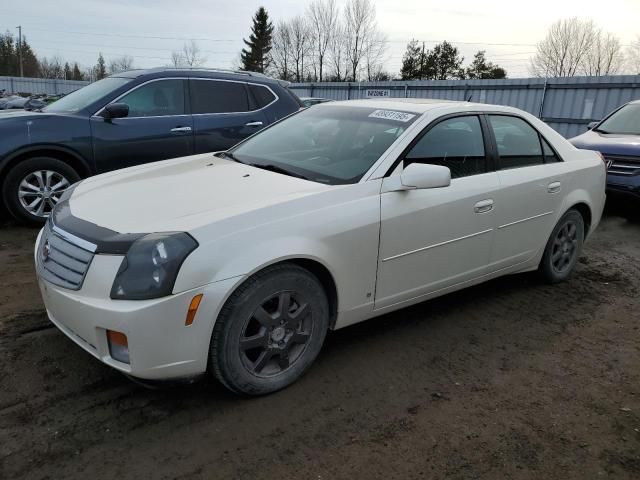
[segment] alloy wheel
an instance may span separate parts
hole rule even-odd
[[[313,321],[309,304],[304,301],[299,293],[292,291],[281,291],[265,299],[246,321],[239,344],[240,354],[243,366],[252,374],[261,377],[273,377],[290,368],[302,355],[311,336]]]
[[[26,175],[19,184],[18,192],[18,196],[21,206],[32,215],[39,217],[47,217],[53,209],[66,189],[70,186],[70,182],[61,174],[55,171],[49,170],[36,170]]]
[[[553,268],[556,272],[561,274],[570,268],[577,253],[578,241],[577,234],[578,230],[577,226],[573,221],[569,220],[559,230],[554,240],[551,255],[551,263]]]

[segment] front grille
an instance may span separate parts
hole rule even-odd
[[[627,156],[609,155],[605,155],[605,160],[607,164],[609,174],[629,176],[635,175],[640,173],[640,156]]]
[[[76,239],[72,236],[52,226],[47,222],[42,237],[38,246],[37,259],[39,273],[42,278],[51,283],[72,290],[79,290],[81,287],[94,255],[91,244],[80,239]],[[80,242],[83,246],[78,245]]]

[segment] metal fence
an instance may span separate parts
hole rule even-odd
[[[404,81],[341,83],[337,82],[292,84],[291,87],[299,97],[321,97],[339,100],[356,99],[377,97],[410,98],[429,98],[475,102],[513,106],[526,111],[540,118],[565,137],[569,138],[585,131],[589,122],[602,119],[605,115],[622,104],[634,99],[640,99],[640,75],[625,75],[623,76],[553,78],[547,79],[537,78],[493,80]]]
[[[0,76],[0,90],[5,90],[9,93],[38,94],[48,94],[52,95],[59,94],[67,94],[90,83],[85,81],[33,78]]]

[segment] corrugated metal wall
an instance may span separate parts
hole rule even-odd
[[[431,98],[453,100],[463,100],[470,99],[475,102],[513,106],[524,110],[542,119],[564,136],[569,138],[585,131],[588,123],[602,118],[609,112],[632,99],[640,99],[640,75],[626,75],[624,76],[555,78],[547,79],[536,78],[520,79],[488,80],[408,81],[341,83],[334,82],[311,84],[292,84],[291,87],[299,97],[312,96],[341,100],[366,98],[366,89],[374,89],[389,90],[389,97]]]
[[[89,82],[85,81],[33,78],[0,76],[0,90],[5,90],[9,93],[47,94],[66,94],[71,92],[88,84]]]

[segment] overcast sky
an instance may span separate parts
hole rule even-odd
[[[102,51],[106,60],[126,54],[133,56],[136,67],[147,67],[169,64],[171,51],[180,49],[185,39],[195,38],[207,59],[206,66],[231,68],[242,46],[242,38],[248,36],[251,18],[258,6],[265,5],[273,21],[303,13],[308,2],[304,0],[271,0],[267,1],[239,0],[102,0],[5,0],[0,21],[0,29],[15,32],[19,24],[39,56],[60,56],[67,61],[77,61],[84,66],[95,64],[98,51]],[[427,48],[445,39],[457,45],[467,62],[478,49],[486,50],[489,58],[505,67],[511,77],[527,76],[527,59],[535,49],[535,43],[543,37],[549,25],[558,18],[573,16],[594,19],[602,28],[619,36],[623,44],[628,44],[640,34],[640,0],[537,0],[533,1],[497,0],[375,0],[378,24],[389,40],[387,70],[397,74],[406,44],[412,38],[427,41]]]

